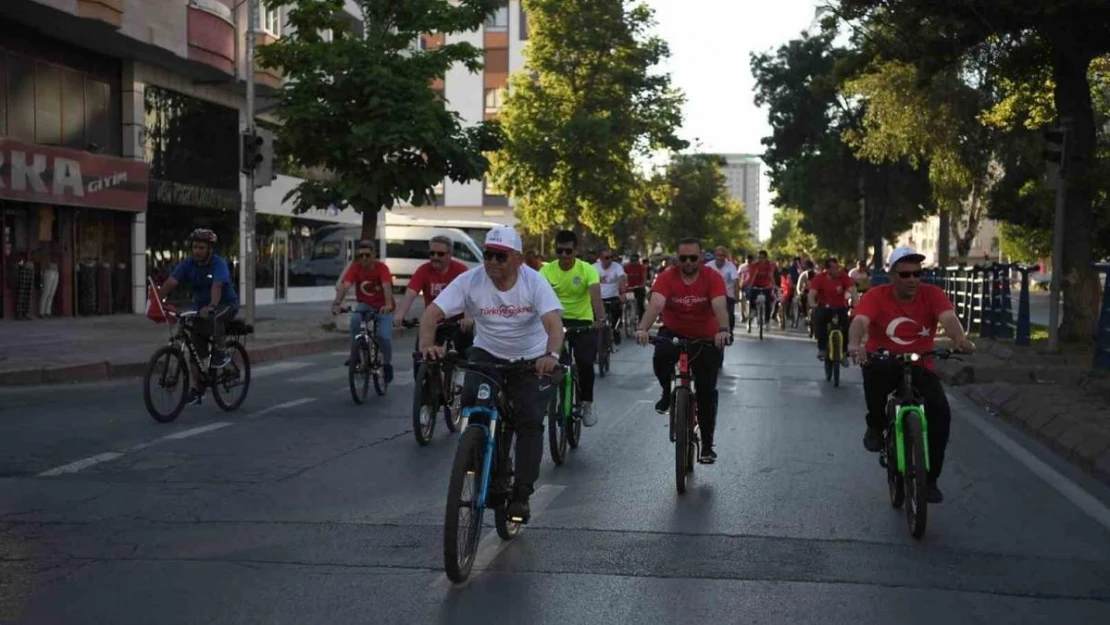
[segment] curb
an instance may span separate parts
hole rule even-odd
[[[147,361],[115,364],[105,361],[59,367],[42,367],[33,369],[9,371],[0,373],[0,387],[49,385],[141,377],[147,368]],[[252,365],[319,353],[345,347],[349,344],[349,338],[345,335],[306,341],[276,344],[251,349],[249,342],[246,346]]]
[[[972,402],[1008,422],[1018,426],[1060,457],[1080,467],[1105,484],[1110,485],[1110,430],[1104,430],[1082,422],[1072,416],[1072,407],[1063,402],[1047,406],[1036,401],[1043,393],[1035,382],[1016,383],[1009,381],[1001,381],[976,384],[974,370],[969,364],[943,369],[938,365],[936,371],[944,382]]]

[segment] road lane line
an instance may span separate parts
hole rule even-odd
[[[216,430],[232,425],[232,422],[218,422],[181,431],[161,437],[159,441],[179,440]]]
[[[964,412],[971,424],[1020,463],[1043,480],[1072,503],[1086,513],[1106,529],[1110,531],[1110,510],[1107,506],[1016,442],[982,417],[969,410]]]
[[[69,473],[74,473],[97,464],[114,460],[124,455],[123,452],[106,452],[39,473],[37,477],[51,477]]]
[[[265,408],[250,414],[245,418],[257,418],[276,411],[294,407],[317,401],[317,398],[311,398],[307,397],[289,401]]]
[[[312,366],[313,363],[294,361],[285,361],[264,365],[251,369],[251,378],[255,379],[268,376],[297,370]]]
[[[438,577],[429,584],[429,589],[451,590],[465,587],[472,581],[483,573],[497,556],[512,543],[520,540],[527,535],[527,526],[523,526],[520,536],[511,541],[501,540],[496,533],[496,529],[491,529],[481,538],[470,575],[466,581],[460,584],[452,583],[442,571]],[[529,504],[532,522],[568,487],[563,485],[544,484],[537,487],[534,493],[529,499]],[[493,511],[488,509],[484,518],[491,518]]]

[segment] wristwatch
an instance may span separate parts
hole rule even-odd
[[[559,354],[555,352],[549,352],[544,354],[544,356],[548,356],[554,358],[557,362],[560,358],[560,354]]]

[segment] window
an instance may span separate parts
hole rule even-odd
[[[311,259],[330,259],[340,257],[340,243],[336,241],[321,241],[315,245],[312,251]]]
[[[506,1],[499,6],[494,14],[487,18],[485,25],[485,30],[489,32],[506,32],[508,28],[509,9]]]
[[[479,259],[475,256],[470,248],[464,244],[458,241],[454,241],[452,246],[453,256],[460,261],[469,262],[479,262]]]
[[[260,28],[265,31],[280,38],[281,34],[282,24],[281,20],[280,9],[270,9],[263,6],[259,6],[260,16]]]
[[[386,254],[388,259],[416,259],[427,260],[430,256],[429,252],[430,248],[428,240],[386,240]]]
[[[484,100],[486,113],[497,113],[500,109],[503,102],[504,92],[504,88],[489,88],[485,90]]]
[[[520,23],[519,32],[519,40],[528,40],[528,27],[527,14],[523,2],[518,3]]]

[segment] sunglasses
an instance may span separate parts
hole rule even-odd
[[[483,257],[485,261],[494,261],[500,263],[507,261],[508,255],[506,252],[489,250],[483,251]]]
[[[439,251],[430,251],[430,256],[434,258],[436,258],[443,257],[447,255],[447,252]]]
[[[679,262],[697,262],[701,259],[701,255],[679,255],[678,258]]]
[[[556,248],[556,255],[572,255],[576,252],[575,248],[567,248]]]
[[[917,278],[921,278],[923,274],[923,270],[918,270],[916,271],[900,271],[896,272],[899,277],[903,279]]]
[[[358,258],[370,258],[374,255],[371,253],[361,253],[357,254]]]

